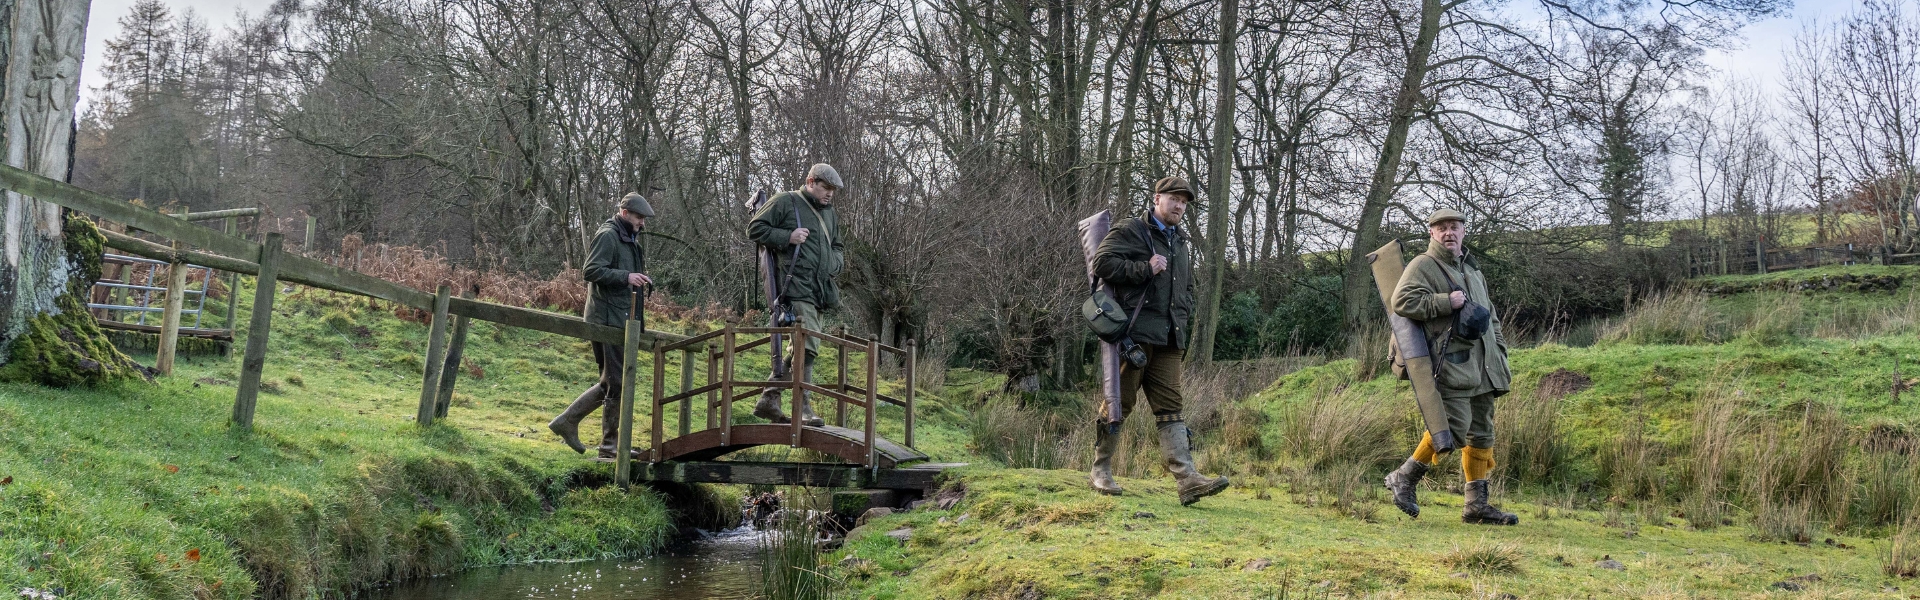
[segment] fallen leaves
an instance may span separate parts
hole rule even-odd
[[[171,474],[176,474],[180,471],[180,467],[171,464],[167,464],[163,466],[164,470]]]
[[[197,562],[201,560],[201,551],[196,548],[190,550],[185,554],[188,561]]]
[[[10,485],[13,481],[13,476],[7,476],[0,479],[0,486]]]

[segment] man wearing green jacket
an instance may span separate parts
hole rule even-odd
[[[590,323],[625,328],[636,292],[653,282],[644,272],[644,256],[638,237],[648,219],[656,214],[646,199],[638,193],[630,193],[615,202],[617,213],[596,229],[582,273],[591,290],[583,318]],[[593,341],[591,345],[595,363],[600,369],[600,379],[548,424],[549,428],[578,453],[586,450],[578,438],[578,424],[596,408],[602,408],[602,434],[598,452],[600,458],[615,458],[623,366],[622,346]],[[638,458],[640,450],[634,449],[632,455]]]
[[[1466,523],[1516,525],[1518,518],[1489,504],[1488,477],[1495,465],[1493,415],[1495,399],[1509,391],[1511,378],[1503,333],[1483,275],[1474,257],[1465,250],[1465,216],[1456,210],[1442,208],[1428,218],[1430,241],[1426,252],[1414,258],[1404,270],[1392,296],[1392,309],[1399,315],[1422,324],[1436,363],[1436,382],[1444,403],[1449,427],[1456,439],[1466,441],[1461,457],[1466,499],[1462,519]],[[1428,433],[1409,459],[1385,479],[1397,507],[1410,516],[1419,516],[1415,489],[1437,457]]]
[[[1182,377],[1189,322],[1194,304],[1192,256],[1187,236],[1178,226],[1194,196],[1185,179],[1167,176],[1154,183],[1153,208],[1141,217],[1124,219],[1116,223],[1099,245],[1094,258],[1094,273],[1115,292],[1115,298],[1133,317],[1129,336],[1147,353],[1145,367],[1123,364],[1121,372],[1121,423],[1130,414],[1143,386],[1154,416],[1167,471],[1176,479],[1182,506],[1224,490],[1230,482],[1224,477],[1210,478],[1199,473],[1191,457],[1190,433],[1183,421]],[[1111,461],[1118,448],[1118,436],[1107,434],[1105,426],[1097,426],[1095,462],[1090,475],[1090,487],[1103,494],[1118,495],[1123,491],[1112,478]]]
[[[834,195],[845,185],[833,166],[821,162],[811,166],[801,189],[779,193],[765,203],[749,224],[748,235],[755,243],[769,247],[777,257],[778,277],[784,287],[780,293],[794,322],[810,331],[824,332],[821,311],[839,307],[839,292],[835,278],[844,265],[844,242],[833,204]],[[754,415],[774,423],[790,423],[789,418],[780,407],[780,389],[764,390],[754,409]],[[807,337],[805,365],[798,367],[802,381],[812,381],[812,373],[819,346],[818,338]],[[815,414],[803,392],[799,417],[806,426],[821,426],[825,422]],[[789,367],[789,377],[795,369]]]

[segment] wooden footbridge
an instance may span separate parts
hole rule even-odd
[[[915,342],[899,348],[840,332],[831,334],[792,327],[748,328],[731,326],[691,337],[646,329],[643,313],[620,328],[588,323],[578,317],[451,296],[445,283],[434,293],[413,289],[313,257],[284,253],[280,233],[265,233],[261,242],[199,226],[179,218],[9,166],[0,164],[0,189],[122,224],[166,240],[166,245],[107,230],[107,247],[184,268],[189,264],[258,277],[231,423],[240,430],[252,427],[279,280],[374,298],[432,312],[417,423],[425,427],[448,412],[471,318],[622,347],[625,354],[616,479],[623,487],[635,481],[738,483],[916,490],[935,488],[940,471],[954,465],[926,464],[927,456],[914,449]],[[802,364],[806,339],[817,338],[839,358],[833,383],[743,378],[738,359],[764,346],[771,357],[775,337],[790,340],[795,364]],[[801,424],[735,424],[734,403],[757,397],[764,388],[788,391],[789,414],[798,416],[800,393],[810,394],[820,409],[830,400],[836,408],[833,426],[808,427]],[[647,401],[651,427],[641,462],[631,460],[639,351],[652,352],[652,389]],[[823,460],[808,462],[750,462],[721,460],[728,454],[752,447],[781,445],[815,451]],[[880,393],[883,354],[902,358],[905,383],[899,398]],[[902,444],[879,437],[879,420],[883,405],[902,407]],[[680,353],[680,387],[672,396],[665,392],[666,366],[673,353]],[[864,365],[862,382],[848,379],[848,356],[857,354]],[[670,407],[677,407],[677,435],[668,438],[664,416]],[[161,333],[163,348],[178,332],[177,315]],[[705,382],[696,384],[696,357],[705,354]],[[694,413],[702,413],[706,427],[695,432],[691,426]]]

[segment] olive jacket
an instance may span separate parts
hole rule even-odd
[[[823,310],[837,307],[841,300],[835,278],[844,267],[844,241],[833,206],[820,203],[801,189],[779,193],[769,200],[754,217],[748,227],[748,235],[754,242],[772,248],[777,257],[780,281],[787,286],[783,293],[789,301],[808,302]],[[796,261],[789,241],[792,230],[804,227],[811,232],[802,244]]]
[[[592,323],[620,327],[624,327],[632,303],[630,293],[638,290],[631,288],[627,281],[629,273],[644,273],[644,252],[638,241],[639,232],[617,217],[613,217],[600,225],[595,231],[583,270],[584,279],[589,283],[590,293],[585,309],[584,319]]]
[[[1185,348],[1194,304],[1193,263],[1188,237],[1177,227],[1162,229],[1154,225],[1149,214],[1141,217],[1123,219],[1112,228],[1097,249],[1094,261],[1094,274],[1109,284],[1116,300],[1130,315],[1139,304],[1139,315],[1134,319],[1131,337],[1138,344]],[[1157,274],[1153,274],[1149,261],[1155,253],[1168,258],[1168,268]]]
[[[1432,243],[1427,252],[1414,258],[1404,270],[1392,296],[1392,310],[1397,314],[1422,324],[1432,352],[1441,357],[1436,370],[1441,396],[1450,398],[1470,397],[1488,393],[1503,394],[1510,390],[1511,377],[1502,325],[1488,291],[1485,278],[1471,255],[1458,259],[1440,244]],[[1450,336],[1453,312],[1448,293],[1455,289],[1464,289],[1471,301],[1487,308],[1492,314],[1492,329],[1476,341]]]

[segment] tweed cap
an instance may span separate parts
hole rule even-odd
[[[1456,221],[1460,221],[1463,225],[1467,222],[1465,215],[1456,210],[1449,208],[1442,208],[1431,213],[1427,220],[1427,225],[1430,227],[1449,220]]]
[[[1196,201],[1196,197],[1186,179],[1176,176],[1168,176],[1158,180],[1152,185],[1153,194],[1185,194],[1190,202]]]
[[[616,202],[616,208],[626,210],[642,216],[651,218],[655,216],[655,212],[646,198],[638,193],[628,193]]]
[[[816,163],[810,167],[807,173],[807,179],[811,180],[816,179],[821,181],[835,188],[844,188],[845,186],[840,175],[834,167],[825,163]]]

